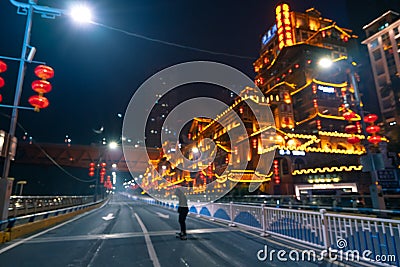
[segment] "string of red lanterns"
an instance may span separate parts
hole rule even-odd
[[[54,71],[51,67],[44,65],[40,65],[35,68],[34,72],[36,76],[40,78],[42,80],[36,80],[32,82],[31,86],[34,91],[38,93],[38,95],[31,96],[28,100],[31,105],[33,106],[35,111],[40,111],[40,109],[47,108],[49,105],[49,101],[46,97],[42,96],[46,93],[48,93],[52,90],[52,86],[51,83],[46,80],[50,79],[54,77]]]
[[[373,144],[376,145],[377,145],[382,141],[382,137],[379,135],[376,134],[382,129],[379,126],[374,124],[378,117],[376,114],[370,114],[364,117],[364,121],[367,123],[370,123],[370,125],[366,127],[366,131],[372,135],[368,137],[368,141]]]
[[[94,174],[95,168],[95,163],[93,162],[92,161],[89,165],[89,176],[92,177],[93,177],[95,173]]]
[[[6,71],[7,69],[7,64],[4,62],[0,60],[0,73],[2,73]],[[4,79],[1,76],[0,78],[0,88],[4,87],[5,83]],[[2,94],[0,94],[0,102],[2,102]]]
[[[350,125],[345,126],[345,132],[349,134],[351,134],[353,135],[347,138],[347,142],[351,144],[355,144],[360,142],[360,138],[354,135],[354,134],[359,133],[360,130],[358,126],[353,124],[348,124]],[[345,111],[342,116],[345,117],[343,118],[350,123],[352,122],[350,121],[356,117],[356,113],[350,110]]]
[[[370,125],[366,127],[366,132],[372,135],[367,138],[369,142],[375,145],[379,144],[382,140],[381,136],[376,134],[382,129],[379,126],[374,124],[378,117],[376,114],[369,114],[364,117],[364,122],[369,123]],[[360,131],[360,125],[358,125],[350,124],[345,127],[345,132],[351,134],[359,133]],[[344,119],[348,121],[350,123],[352,119],[356,117],[356,115],[353,111],[349,110],[343,113],[343,115]],[[356,136],[351,136],[347,138],[347,142],[351,144],[355,144],[361,141],[360,140],[357,136]]]

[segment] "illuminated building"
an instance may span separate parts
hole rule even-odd
[[[366,31],[367,39],[361,43],[367,45],[377,93],[381,113],[387,126],[400,125],[400,14],[392,11],[389,11],[362,28]]]
[[[348,51],[357,36],[353,35],[351,30],[340,27],[332,20],[321,17],[321,13],[312,8],[303,13],[292,11],[287,4],[281,4],[275,8],[276,24],[272,25],[261,37],[261,45],[260,56],[254,64],[256,75],[255,82],[269,100],[270,107],[274,115],[278,136],[277,150],[276,157],[280,164],[280,187],[277,191],[273,185],[266,187],[267,193],[296,194],[302,193],[309,194],[311,190],[334,194],[338,191],[346,190],[367,192],[368,176],[362,172],[358,161],[359,155],[364,154],[364,149],[359,143],[353,144],[348,143],[347,139],[350,135],[345,133],[344,127],[349,123],[343,118],[343,112],[349,109],[356,109],[352,106],[353,90],[348,82],[343,60],[348,58]],[[321,58],[331,58],[340,67],[323,70],[318,64]],[[361,133],[358,116],[352,123],[358,127],[357,133]]]
[[[212,174],[208,175],[207,163],[202,163],[207,167],[197,174],[189,173],[181,173],[178,177],[170,178],[171,184],[175,181],[184,181],[202,192],[202,184],[214,180],[222,184],[226,181],[239,181],[235,193],[249,194],[247,189],[249,182],[255,180],[261,184],[258,193],[262,194],[307,196],[313,194],[368,193],[371,179],[368,173],[362,172],[362,167],[359,162],[360,155],[365,154],[365,147],[359,143],[349,143],[348,138],[357,138],[361,140],[365,138],[361,133],[360,118],[357,114],[349,122],[344,119],[343,114],[350,110],[356,111],[354,103],[354,90],[350,84],[345,69],[349,48],[356,37],[351,30],[339,27],[334,21],[322,17],[316,9],[310,9],[303,13],[291,11],[287,4],[280,4],[275,9],[276,22],[262,35],[260,56],[254,63],[255,83],[263,93],[262,97],[257,96],[253,88],[246,87],[230,107],[213,120],[195,119],[189,133],[189,139],[193,142],[190,146],[182,149],[189,159],[193,157],[192,147],[199,147],[204,153],[211,149],[202,143],[205,138],[212,139],[218,147],[212,167]],[[274,144],[266,148],[260,146],[260,141],[268,132],[268,128],[258,127],[255,117],[244,100],[250,100],[259,105],[267,105],[271,108],[275,123],[272,127],[277,133],[272,137]],[[250,150],[244,150],[239,146],[230,146],[237,141],[229,139],[228,133],[239,127],[232,118],[232,110],[238,115],[246,128]],[[262,155],[271,152],[275,153],[271,166],[262,166],[260,171],[255,171],[254,166],[258,165]],[[320,69],[318,61],[325,56],[336,62],[335,66],[329,70]],[[354,125],[355,132],[346,134],[345,127],[350,124]],[[248,162],[245,170],[235,168],[239,162]],[[223,170],[228,170],[228,175],[221,176]],[[180,162],[170,162],[175,166],[179,166]]]

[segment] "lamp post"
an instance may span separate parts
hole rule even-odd
[[[97,173],[95,181],[95,188],[94,197],[94,201],[97,201],[98,192],[99,184],[99,175],[101,175],[99,170],[106,167],[101,165],[104,163],[102,162],[106,153],[110,150],[116,150],[119,146],[118,142],[112,141],[105,147],[99,147],[99,158],[97,164]],[[103,190],[101,195],[103,196],[103,192],[104,192]],[[115,167],[111,166],[116,169],[116,165]]]
[[[40,14],[42,18],[53,19],[63,14],[81,16],[80,21],[86,22],[90,21],[90,14],[87,8],[81,6],[80,8],[86,10],[82,12],[75,11],[70,13],[60,9],[43,6],[37,4],[37,0],[29,0],[28,3],[22,3],[14,0],[10,0],[10,3],[16,7],[18,14],[27,16],[23,42],[22,46],[21,55],[19,59],[6,58],[19,61],[19,67],[16,87],[9,130],[10,140],[15,138],[18,116],[18,111],[23,85],[26,67],[26,62],[31,63],[36,49],[29,45],[31,33],[33,14],[36,13]],[[0,181],[0,221],[8,218],[8,212],[9,200],[12,189],[12,180],[8,179],[10,167],[10,163],[13,157],[13,154],[10,148],[12,146],[8,146],[6,155],[3,166],[3,172]]]
[[[372,205],[374,209],[385,210],[386,208],[382,192],[382,188],[378,182],[378,176],[377,172],[378,170],[375,158],[372,153],[367,138],[368,135],[364,118],[364,111],[362,107],[361,102],[358,86],[355,75],[350,66],[346,68],[346,73],[354,90],[354,98],[357,111],[360,117],[360,121],[361,125],[362,133],[366,138],[362,142],[366,150],[366,154],[364,158],[363,168],[370,172],[371,176],[371,185],[369,186],[370,194]],[[329,58],[321,58],[318,64],[323,68],[330,68],[334,62]]]

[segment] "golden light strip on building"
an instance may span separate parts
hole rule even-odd
[[[274,145],[276,146],[269,147],[271,148],[263,149],[259,154],[263,154],[271,152],[276,149],[280,150],[301,151],[310,152],[321,153],[336,154],[357,155],[361,155],[365,153],[365,151],[364,150],[360,151],[356,150],[334,149],[326,148],[320,148],[310,147],[302,148],[298,147],[294,148],[293,147]]]
[[[354,171],[358,171],[362,170],[363,166],[361,165],[357,165],[359,166],[342,166],[336,167],[338,166],[330,167],[324,167],[320,168],[308,169],[295,170],[292,172],[292,176],[293,175],[312,174],[332,172],[341,172],[345,171],[347,172]]]
[[[285,81],[281,82],[277,84],[276,84],[270,88],[264,93],[267,94],[273,90],[274,89],[278,87],[283,85],[287,85],[289,87],[293,89],[296,89],[295,84],[292,84]]]
[[[317,118],[318,112],[315,112],[315,113],[311,115],[307,118],[301,121],[297,122],[296,121],[296,125],[299,125],[309,121],[315,118],[316,116]]]
[[[326,115],[319,112],[318,111],[318,116],[322,118],[325,118],[339,120],[347,120],[342,116]],[[360,121],[361,119],[361,117],[357,114],[355,114],[355,118],[352,118],[351,121]]]
[[[290,16],[290,9],[288,4],[284,3],[277,5],[276,10],[275,8],[276,14],[276,21],[277,25],[278,41],[279,49],[281,49],[286,46],[290,46],[294,45],[293,38],[292,28]]]
[[[365,136],[363,135],[352,134],[336,132],[319,131],[318,134],[323,136],[338,137],[346,138],[354,136],[358,137],[360,139],[365,139]]]
[[[337,149],[321,148],[320,148],[309,147],[304,150],[307,152],[327,153],[340,154],[344,154],[351,155],[349,154],[361,155],[365,153],[365,151],[358,151],[341,149]]]
[[[167,181],[164,183],[160,184],[159,188],[162,188],[160,189],[164,188],[174,185],[182,183],[185,179],[181,179],[174,182],[171,182]]]
[[[319,80],[313,79],[312,81],[317,84],[326,86],[335,87],[340,87],[338,88],[346,87],[348,85],[347,82],[339,83],[341,84],[334,83],[324,82]]]
[[[313,82],[311,81],[309,81],[301,87],[294,91],[289,94],[292,95],[292,96],[306,88]]]

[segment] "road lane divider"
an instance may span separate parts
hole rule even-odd
[[[144,235],[145,240],[147,248],[149,255],[154,267],[158,267],[162,266],[160,264],[153,245],[148,231],[146,227],[141,219],[137,213],[133,213],[136,218],[141,228]],[[132,210],[133,210],[132,207],[128,207]]]

